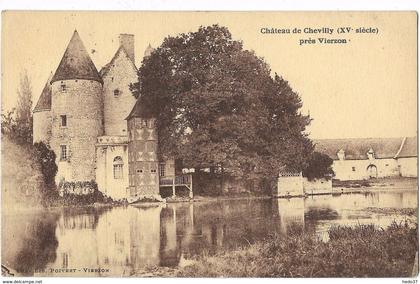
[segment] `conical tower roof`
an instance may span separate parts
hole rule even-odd
[[[38,100],[36,105],[34,109],[33,108],[33,112],[47,111],[51,110],[51,80],[53,75],[52,72],[51,72],[47,81]]]
[[[75,31],[70,41],[58,67],[50,83],[52,83],[56,81],[77,79],[94,80],[103,83],[103,82],[96,68],[84,46],[84,45],[77,31]]]

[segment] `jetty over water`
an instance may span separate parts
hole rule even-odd
[[[189,191],[189,197],[193,199],[193,187],[192,174],[183,174],[179,175],[175,175],[171,176],[160,177],[159,182],[159,186],[160,188],[165,187],[172,187],[172,197],[176,197],[176,187],[186,187]]]

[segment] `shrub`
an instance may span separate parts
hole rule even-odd
[[[103,193],[98,190],[98,186],[94,180],[88,181],[84,181],[70,182],[61,180],[58,186],[58,191],[60,192],[61,198],[59,196],[57,202],[62,205],[87,205],[97,203],[111,203],[114,201],[109,197],[105,196]]]
[[[372,225],[360,225],[353,228],[349,227],[334,227],[329,230],[329,241],[323,242],[314,232],[309,233],[303,227],[295,226],[289,226],[287,235],[275,234],[262,241],[257,242],[249,246],[211,256],[204,255],[198,258],[195,263],[180,270],[177,276],[236,277],[404,277],[411,276],[416,252],[418,251],[418,227],[413,228],[405,224],[392,223],[387,229],[379,229]]]
[[[34,155],[36,159],[40,165],[44,180],[45,184],[50,188],[55,187],[55,178],[58,168],[55,162],[56,156],[53,150],[49,146],[42,142],[34,143]]]
[[[309,160],[308,165],[303,171],[302,173],[304,177],[311,181],[312,180],[319,178],[325,178],[329,179],[334,173],[331,166],[332,166],[333,161],[328,155],[317,152],[314,152]]]

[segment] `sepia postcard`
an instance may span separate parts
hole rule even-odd
[[[32,277],[274,277],[278,278],[359,277],[418,277],[418,96],[418,15],[415,11],[361,12],[230,12],[3,11],[2,17],[1,52],[1,269],[3,280],[21,276]]]

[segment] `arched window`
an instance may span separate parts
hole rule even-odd
[[[119,156],[118,156],[114,158],[113,163],[113,171],[114,179],[123,179],[123,159]]]

